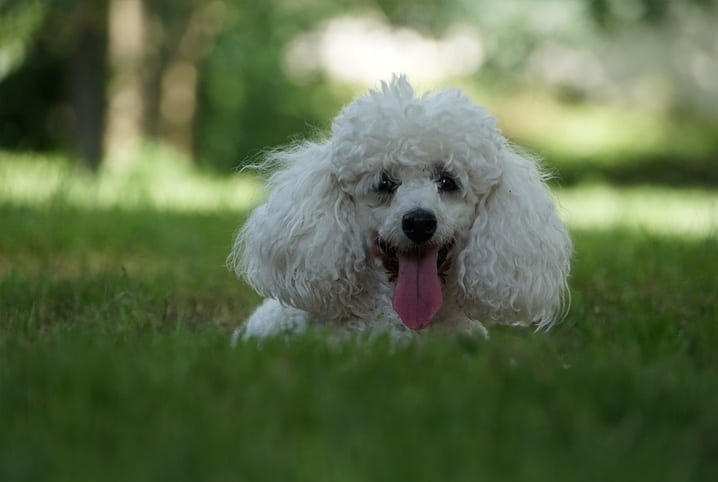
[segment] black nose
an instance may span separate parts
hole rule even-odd
[[[422,209],[415,209],[403,215],[402,220],[402,229],[408,238],[413,241],[419,243],[424,242],[430,239],[436,230],[437,224],[436,217],[432,212]]]

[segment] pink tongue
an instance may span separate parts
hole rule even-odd
[[[442,305],[442,296],[439,276],[437,270],[437,260],[439,249],[438,247],[426,252],[424,256],[420,258],[402,255],[398,255],[399,263],[398,277],[393,298],[393,307],[407,327],[416,330],[423,328],[429,324]]]

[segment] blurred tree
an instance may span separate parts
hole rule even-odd
[[[364,15],[369,11],[394,25],[406,26],[434,39],[457,23],[468,24],[481,34],[482,47],[481,81],[495,79],[504,86],[537,66],[552,75],[567,74],[574,85],[588,85],[585,78],[596,79],[585,65],[603,67],[605,46],[622,31],[642,26],[656,27],[670,35],[683,6],[711,8],[717,0],[553,0],[542,2],[487,0],[376,0],[365,2],[353,0],[137,0],[0,0],[0,146],[25,149],[64,149],[74,152],[89,166],[96,168],[103,156],[103,136],[111,158],[116,152],[130,152],[145,141],[159,138],[214,166],[226,169],[262,150],[323,125],[352,93],[355,86],[340,85],[320,69],[300,81],[289,78],[282,65],[286,47],[301,34],[322,31],[323,22],[338,15]],[[710,35],[690,53],[696,57],[684,74],[711,79]],[[619,59],[626,65],[636,59]]]
[[[111,0],[110,16],[112,65],[111,104],[114,108],[110,112],[110,145],[118,146],[114,153],[132,153],[133,149],[127,149],[128,145],[136,147],[147,139],[161,139],[188,153],[192,153],[193,145],[198,70],[197,65],[201,58],[211,51],[211,43],[222,21],[217,15],[216,9],[220,2],[203,2],[195,0],[157,0],[150,2],[139,0]]]
[[[108,8],[109,68],[107,125],[105,139],[107,149],[107,160],[116,166],[129,164],[134,159],[144,140],[143,117],[146,100],[143,90],[143,80],[146,76],[145,69],[146,51],[151,48],[146,33],[146,17],[142,0],[110,0]]]
[[[104,131],[107,28],[107,5],[105,1],[91,0],[76,0],[72,6],[68,18],[71,28],[67,30],[70,44],[67,79],[74,121],[72,137],[76,155],[92,169],[97,169],[103,157],[103,137]]]
[[[62,78],[62,65],[49,50],[40,48],[39,33],[42,28],[47,7],[40,1],[0,0],[0,145],[28,149],[50,149],[64,143],[58,124],[66,123],[63,115],[55,107],[58,101],[63,95],[63,84],[57,80]]]
[[[669,19],[676,10],[671,8],[679,4],[693,4],[703,7],[709,7],[715,4],[715,0],[599,0],[585,0],[588,5],[590,14],[597,24],[604,28],[610,28],[627,21],[631,22],[635,21],[657,25]]]
[[[300,85],[293,83],[287,76],[282,67],[283,49],[291,38],[347,7],[344,2],[328,2],[321,0],[294,3],[280,0],[269,0],[261,3],[248,0],[225,2],[224,22],[214,53],[201,64],[200,89],[200,108],[197,129],[199,140],[197,151],[199,157],[225,169],[230,169],[264,149],[288,141],[289,137],[308,133],[312,128],[326,121],[346,97],[329,88],[325,79],[319,77]]]
[[[154,66],[147,82],[146,99],[159,101],[150,103],[145,120],[146,131],[153,136],[159,136],[175,146],[191,154],[194,150],[195,119],[197,110],[197,96],[200,62],[212,52],[215,38],[221,29],[223,22],[224,4],[219,1],[184,0],[180,1],[158,0],[151,3],[149,10],[152,27],[149,34],[157,47],[147,67]]]
[[[102,158],[102,144],[105,98],[104,94],[106,47],[106,2],[99,0],[56,0],[43,2],[4,1],[0,9],[1,16],[0,24],[14,24],[24,45],[21,61],[0,75],[0,85],[3,101],[0,105],[0,142],[6,145],[27,149],[44,149],[67,145],[90,168],[97,168]],[[28,14],[32,14],[36,28],[18,29]],[[0,54],[7,52],[7,43],[1,43]]]
[[[44,12],[43,4],[38,0],[30,0],[22,2],[18,0],[0,0],[0,81],[22,64],[26,57],[28,48],[41,23]]]

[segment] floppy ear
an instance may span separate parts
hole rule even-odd
[[[467,246],[458,257],[459,283],[463,290],[465,309],[470,316],[492,322],[517,322],[536,323],[539,328],[548,327],[558,316],[564,306],[572,245],[565,226],[559,218],[551,195],[534,161],[515,152],[508,146],[504,146],[499,155],[502,174],[491,192],[477,206],[477,216],[470,231]]]
[[[354,203],[350,196],[341,190],[332,167],[330,150],[327,144],[306,143],[299,146],[271,154],[267,162],[281,166],[268,182],[270,192],[267,201],[255,210],[236,237],[228,263],[238,276],[243,276],[259,294],[306,311],[335,318],[341,317],[349,309],[350,299],[360,287],[357,279],[364,267],[365,256],[355,217]]]

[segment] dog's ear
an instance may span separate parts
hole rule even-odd
[[[558,216],[553,199],[535,162],[506,146],[498,153],[502,173],[497,183],[478,205],[476,218],[471,229],[466,247],[458,257],[459,283],[463,290],[465,309],[469,315],[491,322],[522,322],[536,324],[539,328],[548,327],[566,306],[567,278],[569,273],[572,244],[566,228]]]
[[[269,156],[268,164],[280,166],[268,181],[270,193],[266,202],[255,210],[236,237],[228,263],[238,276],[243,276],[258,293],[312,313],[340,317],[349,309],[351,297],[359,285],[357,279],[365,265],[365,256],[356,220],[353,200],[341,190],[332,167],[330,150],[327,144],[306,143],[299,146],[275,152]]]

